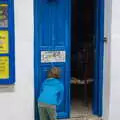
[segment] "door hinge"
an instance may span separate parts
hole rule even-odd
[[[109,40],[108,39],[107,37],[104,37],[104,41],[105,43]]]

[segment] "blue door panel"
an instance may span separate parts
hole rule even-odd
[[[52,31],[52,23],[51,19],[52,17],[51,13],[51,9],[50,5],[45,3],[46,4],[41,3],[43,4],[40,4],[40,8],[39,12],[40,10],[39,19],[39,29],[40,27],[39,31],[40,45],[41,46],[47,46],[47,47],[52,45],[52,33],[51,35]]]
[[[35,18],[35,43],[35,100],[36,104],[35,109],[35,116],[36,120],[38,120],[39,115],[38,117],[37,99],[40,93],[40,89],[43,82],[46,78],[48,69],[49,69],[54,66],[59,67],[61,70],[61,80],[64,85],[64,98],[62,102],[57,108],[57,117],[60,118],[68,118],[70,113],[70,90],[69,92],[70,84],[70,0],[35,0],[34,4]],[[65,62],[51,62],[45,63],[41,61],[41,52],[44,51],[65,51],[65,58],[66,56]]]
[[[38,43],[40,44],[37,44],[39,52],[40,57],[39,58],[39,77],[36,84],[40,84],[38,85],[36,85],[36,91],[41,91],[40,90],[41,85],[46,78],[47,73],[48,69],[54,66],[59,67],[61,70],[61,79],[60,79],[64,85],[64,98],[62,102],[57,108],[57,117],[60,118],[65,118],[69,117],[69,105],[70,107],[69,100],[69,83],[70,77],[67,73],[66,71],[71,72],[69,71],[68,70],[70,66],[69,64],[70,58],[69,50],[70,51],[69,43],[70,39],[68,39],[69,32],[69,28],[67,28],[70,20],[68,17],[69,17],[69,0],[64,0],[66,1],[60,0],[57,2],[49,2],[40,0],[38,3],[39,3],[38,8],[38,24],[37,33],[38,31]],[[41,60],[41,52],[44,51],[65,51],[66,55],[66,59],[65,62],[56,62],[42,63]],[[38,92],[36,98],[38,98],[39,94],[39,92]]]
[[[65,46],[66,34],[66,28],[65,30],[67,19],[67,15],[66,15],[67,13],[65,12],[67,8],[65,3],[68,3],[66,2],[61,1],[58,3],[54,3],[52,4],[44,2],[41,1],[40,5],[40,9],[39,12],[40,10],[39,14],[40,12],[39,21],[39,27],[40,27],[39,31],[39,35],[40,39],[43,39],[40,41],[40,45],[41,47],[45,46],[49,47],[48,46],[52,47],[59,46]]]
[[[40,53],[40,57],[41,55],[41,51],[56,51],[54,50],[61,51],[65,51],[66,55],[66,58],[65,63],[45,63],[41,63],[41,60],[38,61],[40,61],[39,76],[40,74],[39,80],[40,86],[46,77],[47,72],[48,68],[52,67],[53,66],[60,67],[62,72],[61,75],[61,81],[63,82],[64,86],[64,98],[60,106],[57,107],[58,118],[63,118],[68,117],[69,111],[68,112],[69,102],[69,90],[68,86],[70,78],[66,73],[69,67],[69,60],[71,60],[67,58],[69,58],[70,54],[67,52],[70,51],[69,43],[70,39],[68,39],[69,28],[67,28],[70,20],[69,17],[69,0],[59,0],[57,1],[55,0],[51,2],[47,1],[48,0],[44,1],[41,0],[40,2],[39,9],[39,28],[38,28],[40,45],[39,47]],[[40,87],[39,85],[38,90]]]

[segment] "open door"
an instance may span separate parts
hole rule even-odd
[[[61,75],[61,81],[63,82],[64,86],[64,99],[61,104],[57,109],[57,112],[58,118],[68,118],[70,113],[70,96],[69,92],[70,86],[69,88],[70,74],[70,0],[35,0],[34,8],[35,20],[35,39],[34,37],[35,43],[35,69],[35,110],[36,120],[38,119],[37,106],[37,98],[38,98],[41,85],[46,78],[46,75],[49,68],[55,66],[60,67],[62,72]]]
[[[71,45],[72,63],[71,61],[72,66],[71,67],[72,75],[72,79],[73,83],[78,82],[77,85],[73,84],[71,88],[75,88],[74,89],[71,96],[75,96],[75,102],[73,102],[73,106],[76,101],[77,105],[76,105],[78,108],[80,102],[79,102],[83,92],[82,91],[80,95],[80,81],[82,81],[86,79],[86,81],[90,79],[87,78],[91,78],[92,82],[93,93],[91,101],[89,100],[88,99],[88,85],[84,86],[86,87],[84,91],[85,101],[89,101],[92,102],[92,108],[93,114],[97,115],[98,116],[102,116],[102,111],[103,87],[103,66],[104,38],[104,0],[90,0],[92,1],[87,0],[81,1],[83,0],[72,0],[73,13],[71,13],[73,17],[72,18],[72,30],[71,35],[72,33]],[[76,93],[79,89],[79,93],[75,95],[72,94]],[[76,109],[80,111],[81,107],[80,109],[76,108]],[[83,54],[87,52],[87,55]],[[95,73],[90,75],[89,73]],[[88,70],[83,70],[86,68]],[[92,61],[92,62],[89,61],[93,60]],[[83,57],[86,56],[88,57]],[[93,57],[92,59],[90,58]]]

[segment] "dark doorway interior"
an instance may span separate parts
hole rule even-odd
[[[92,105],[93,91],[94,77],[95,59],[95,43],[96,43],[94,38],[95,18],[94,5],[95,7],[95,0],[72,0],[72,9],[71,22],[72,26],[71,31],[71,54],[71,100],[72,108],[74,108],[78,111],[80,111],[77,109],[83,109],[84,106],[90,110],[91,112],[92,110]],[[76,104],[81,103],[78,105],[76,105],[76,109],[75,106],[75,102]]]

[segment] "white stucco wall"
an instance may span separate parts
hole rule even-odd
[[[15,2],[15,30],[16,34],[15,41],[15,49],[16,55],[15,53],[16,61],[16,84],[12,89],[12,86],[7,88],[1,88],[0,86],[0,120],[34,120],[34,106],[33,104],[34,100],[33,87],[34,89],[33,72],[33,5],[32,0],[14,0]]]
[[[112,29],[111,34],[112,32],[111,37],[111,72],[110,77],[111,81],[110,86],[110,109],[109,120],[119,120],[120,118],[120,1],[118,0],[112,0]]]
[[[111,56],[111,27],[112,11],[112,0],[105,0],[105,14],[104,19],[105,17],[104,21],[105,19],[105,28],[104,33],[105,31],[104,37],[108,38],[107,39],[107,42],[104,43],[104,70],[103,75],[104,73],[103,88],[103,119],[105,120],[109,120],[109,113],[110,109],[109,111],[110,107],[109,109],[110,97],[110,88],[111,90],[110,86],[111,82],[110,76],[111,62],[110,58]]]
[[[33,57],[33,5],[33,0],[15,0],[15,30],[16,34],[15,38],[16,58],[16,85],[5,88],[4,88],[0,86],[0,120],[34,120],[34,95],[33,91],[34,87],[33,74],[34,70],[33,69],[33,62],[34,64]],[[111,16],[111,2],[110,2],[106,0],[105,2],[107,7],[106,6],[105,19],[105,36],[108,37],[108,41],[105,45],[105,54],[104,81],[104,120],[119,120],[120,116],[120,109],[119,111],[120,105],[120,61],[120,54],[119,56],[120,48],[120,11],[120,1],[118,0],[113,0],[112,5],[112,33],[110,37],[111,30],[110,32],[110,25],[109,21]],[[110,58],[110,51],[111,53],[111,61],[107,62]],[[111,70],[110,73],[112,74],[109,74],[109,70]],[[110,103],[110,107],[108,107],[109,105],[109,101]],[[109,97],[109,93],[110,95],[110,100]]]

